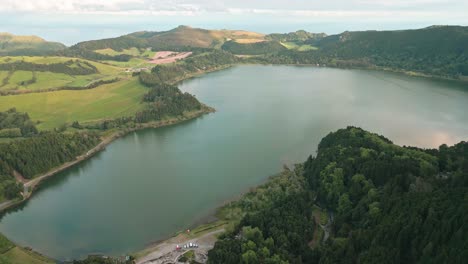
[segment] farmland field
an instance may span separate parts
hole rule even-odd
[[[31,118],[35,121],[40,121],[38,128],[42,130],[52,129],[66,123],[70,123],[74,121],[84,122],[132,115],[144,107],[141,103],[141,98],[148,89],[141,85],[137,79],[135,78],[129,80],[122,80],[118,82],[104,85],[88,90],[66,91],[61,91],[42,93],[37,93],[0,97],[0,111],[4,111],[13,107],[22,112],[28,112]]]
[[[125,76],[123,66],[110,65],[102,63],[80,59],[64,57],[32,57],[23,56],[19,57],[4,57],[0,58],[0,64],[5,63],[10,63],[18,61],[23,61],[38,64],[42,64],[61,63],[72,60],[78,62],[86,62],[96,67],[99,73],[84,75],[71,75],[63,73],[36,71],[33,75],[33,71],[25,71],[19,70],[11,72],[5,70],[0,72],[0,90],[4,91],[11,90],[39,90],[64,87],[84,87],[97,80],[111,79],[121,75]],[[78,67],[78,64],[71,64],[70,68]],[[33,80],[33,76],[35,76],[35,80]]]

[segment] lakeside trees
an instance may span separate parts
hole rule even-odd
[[[451,147],[443,145],[438,149],[425,150],[414,148],[397,146],[384,137],[353,127],[349,127],[329,134],[320,142],[316,157],[310,157],[304,164],[304,176],[307,181],[305,192],[310,194],[302,197],[315,197],[315,202],[300,197],[296,195],[286,194],[286,198],[277,200],[269,207],[246,214],[231,234],[227,235],[220,240],[209,254],[211,263],[249,263],[252,259],[265,263],[281,263],[287,261],[295,263],[462,263],[468,256],[468,229],[465,224],[468,220],[468,143],[462,142]],[[316,246],[309,248],[306,243],[312,239],[309,226],[314,226],[310,219],[310,212],[314,202],[328,209],[332,216],[329,221],[331,234],[329,239]],[[242,230],[250,227],[255,229],[264,237],[273,237],[276,246],[282,249],[277,253],[280,259],[266,261],[254,245],[246,240]]]
[[[98,135],[94,133],[71,133],[43,132],[40,135],[33,137],[0,144],[0,167],[2,172],[12,175],[14,169],[26,178],[30,179],[38,174],[46,172],[51,169],[74,159],[99,143],[100,139]]]
[[[135,114],[135,122],[140,123],[156,120],[161,120],[166,117],[177,116],[183,115],[184,112],[199,110],[202,108],[202,104],[192,95],[188,93],[182,93],[177,86],[165,84],[157,84],[152,87],[150,91],[144,95],[143,100],[144,102],[148,103],[148,108]]]

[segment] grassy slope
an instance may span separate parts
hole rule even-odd
[[[36,72],[36,82],[25,86],[20,86],[18,82],[31,80],[32,76],[32,72],[28,71],[15,71],[9,79],[7,84],[0,87],[0,90],[9,90],[13,89],[28,90],[33,90],[55,88],[64,86],[79,87],[84,87],[94,81],[102,79],[111,79],[120,74],[125,70],[122,67],[96,62],[79,59],[81,61],[86,61],[92,64],[98,69],[99,73],[88,75],[76,75],[74,76],[60,73],[44,72]],[[76,60],[75,58],[61,57],[26,56],[10,56],[8,57],[0,57],[0,63],[5,63],[23,60],[29,62],[40,64],[46,64],[59,63],[71,60],[71,59]],[[0,86],[8,73],[5,71],[0,71]]]
[[[31,251],[28,251],[22,248],[16,246],[4,236],[0,234],[0,264],[38,264],[55,263],[49,259]]]
[[[129,80],[124,80],[114,83],[105,85],[89,90],[69,91],[65,91],[7,96],[0,97],[0,111],[6,110],[12,107],[16,107],[18,111],[27,112],[34,121],[41,121],[42,123],[38,125],[38,129],[52,129],[65,123],[69,123],[76,120],[81,122],[132,115],[144,107],[140,102],[143,95],[148,89],[143,87],[136,78]]]
[[[55,42],[50,42],[36,36],[19,36],[8,33],[0,33],[0,54],[32,54],[30,53],[39,54],[50,53],[55,51],[62,50],[67,47],[63,44]]]
[[[19,247],[14,247],[8,251],[3,254],[0,254],[0,264],[35,264],[40,264],[55,263],[55,262],[47,258],[37,254],[33,252],[28,251]]]

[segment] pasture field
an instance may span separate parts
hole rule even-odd
[[[147,92],[147,88],[140,84],[137,78],[133,78],[129,80],[122,80],[114,83],[103,85],[93,89],[85,90],[69,90],[41,93],[34,93],[10,96],[0,96],[0,112],[14,107],[21,112],[28,112],[32,120],[41,122],[36,126],[41,130],[46,130],[58,127],[66,123],[70,123],[74,121],[84,122],[95,121],[132,115],[146,106],[141,103],[143,94]]]
[[[120,76],[128,76],[125,72],[124,68],[117,65],[111,65],[99,62],[91,61],[80,59],[65,57],[43,57],[37,56],[33,57],[23,56],[19,56],[15,57],[0,57],[0,64],[5,63],[9,63],[22,60],[33,63],[40,64],[62,63],[71,60],[82,62],[86,61],[96,67],[99,73],[86,75],[70,75],[62,73],[48,72],[42,72],[36,71],[35,74],[36,79],[32,83],[33,72],[29,71],[15,71],[11,73],[7,71],[0,71],[0,90],[4,91],[9,90],[33,90],[57,88],[66,86],[73,87],[84,87],[97,80],[111,79]],[[71,67],[78,67],[78,64],[72,64]]]
[[[49,264],[55,263],[55,262],[40,255],[33,252],[28,251],[19,247],[15,247],[2,254],[0,254],[0,263],[17,264],[22,264],[26,263],[31,264]]]

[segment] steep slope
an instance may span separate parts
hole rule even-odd
[[[8,33],[0,33],[0,55],[47,55],[57,51],[62,50],[66,48],[66,46],[60,43],[56,42],[50,42],[36,36],[19,36]]]

